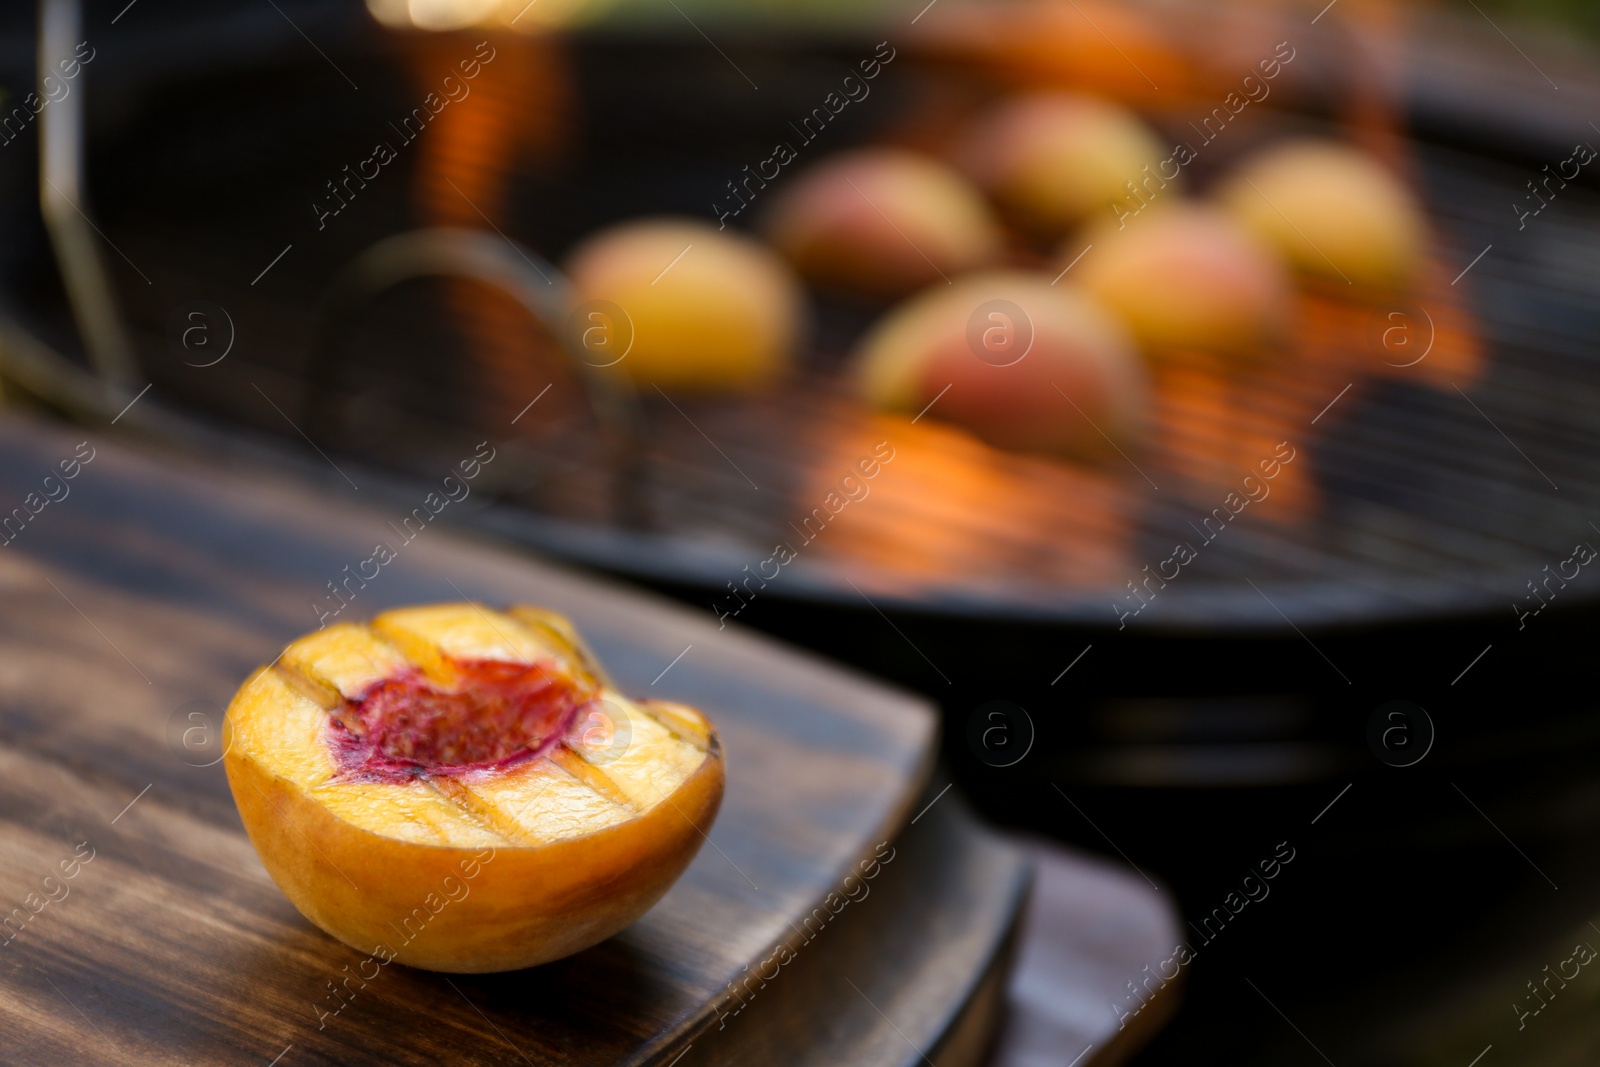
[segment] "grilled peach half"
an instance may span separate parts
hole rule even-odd
[[[1136,193],[1164,187],[1177,178],[1177,173],[1162,175],[1161,164],[1169,152],[1138,115],[1115,102],[1092,96],[1050,92],[1024,95],[1006,101],[981,118],[956,150],[956,162],[1018,225],[1042,237],[1059,238],[1086,221],[1114,213],[1112,204],[1127,201],[1137,206]]]
[[[502,612],[463,602],[392,610],[363,625],[339,623],[300,638],[246,681],[229,705],[226,774],[244,825],[270,876],[309,921],[357,950],[422,968],[452,972],[492,972],[533,966],[581,951],[631,924],[664,894],[695,855],[717,811],[724,784],[724,761],[718,735],[702,714],[681,704],[629,700],[612,686],[567,619],[541,608],[515,607]]]
[[[1213,193],[1220,206],[1265,243],[1280,251],[1297,273],[1364,298],[1411,290],[1423,275],[1427,252],[1427,225],[1424,209],[1404,182],[1377,159],[1358,148],[1335,141],[1305,139],[1274,145],[1249,159]]]
[[[612,304],[615,311],[588,313],[576,342],[586,359],[616,366],[644,390],[652,386],[703,393],[736,392],[767,386],[786,369],[805,331],[805,298],[799,279],[779,255],[760,241],[692,219],[657,217],[625,221],[586,237],[567,257],[566,269],[578,298],[586,304]],[[624,343],[613,332],[619,329],[632,335],[621,354],[607,346]],[[624,323],[611,321],[618,310]]]
[[[1107,221],[1062,246],[1060,262],[1065,266],[1083,254],[1083,264],[1076,269],[1076,282],[1120,317],[1149,359],[1161,360],[1180,350],[1199,350],[1244,360],[1270,355],[1290,330],[1293,288],[1290,270],[1274,250],[1218,209],[1176,200],[1156,204],[1120,229]]]
[[[947,285],[935,285],[890,311],[864,337],[854,358],[859,395],[878,410],[920,413],[962,425],[973,434],[1001,448],[1096,460],[1139,437],[1148,419],[1148,377],[1132,340],[1110,313],[1068,284],[1053,284],[1049,277],[1011,269],[970,274]]]
[[[901,297],[956,273],[995,262],[1003,251],[1002,233],[980,193],[959,174],[937,161],[895,148],[867,148],[834,157],[797,176],[776,201],[766,226],[770,239],[811,283],[845,294],[887,299]]]

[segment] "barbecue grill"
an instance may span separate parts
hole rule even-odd
[[[573,98],[528,139],[562,142],[476,160],[391,136],[405,153],[320,225],[315,209],[354,151],[411,110],[420,71],[472,52],[472,38],[383,39],[374,29],[346,25],[339,64],[281,52],[223,74],[174,62],[158,73],[116,61],[85,67],[90,129],[87,188],[104,261],[135,357],[122,386],[154,385],[149,404],[253,427],[287,443],[301,439],[289,422],[328,411],[309,436],[351,461],[413,477],[468,438],[510,439],[528,452],[528,468],[501,489],[497,527],[572,559],[715,593],[808,514],[861,450],[888,435],[909,472],[815,544],[765,597],[859,604],[852,582],[885,609],[1116,628],[1132,580],[1195,530],[1280,437],[1297,447],[1297,501],[1274,516],[1240,515],[1131,625],[1166,628],[1315,626],[1538,605],[1526,585],[1591,529],[1600,488],[1587,452],[1600,387],[1586,381],[1596,282],[1589,252],[1600,204],[1584,175],[1520,233],[1507,199],[1530,175],[1522,151],[1418,140],[1414,162],[1438,229],[1433,281],[1414,302],[1374,308],[1309,297],[1297,354],[1230,380],[1171,389],[1149,449],[1094,470],[995,450],[936,422],[873,418],[852,397],[839,363],[872,309],[824,303],[810,357],[793,379],[750,401],[641,397],[644,514],[619,517],[610,489],[617,475],[572,372],[510,290],[467,294],[465,282],[395,284],[337,312],[348,352],[313,352],[331,279],[376,242],[424,222],[464,224],[505,237],[505,257],[557,258],[578,237],[610,219],[651,211],[702,212],[707,189],[812,90],[850,46],[746,50],[767,79],[759,103],[721,96],[733,70],[703,71],[695,48],[590,34],[561,49],[512,41],[512,62],[566,68]],[[73,321],[29,213],[12,197],[10,289],[16,325],[71,352]],[[840,117],[829,151],[894,131],[951,73],[908,55],[877,114]],[[493,131],[521,122],[532,78],[491,86],[487,66],[476,105]],[[1275,116],[1198,164],[1212,173],[1265,137],[1318,120]],[[196,299],[224,310],[186,350],[174,313]],[[34,143],[19,140],[1,161],[13,190],[31,182]],[[236,50],[262,20],[235,15],[217,49]],[[482,215],[456,175],[477,170],[472,187],[503,204],[500,216]],[[1456,116],[1420,111],[1413,125],[1423,139]],[[362,90],[328,109],[341,70]],[[235,344],[224,362],[198,369],[227,331]],[[643,111],[669,84],[678,96],[669,114]],[[1532,158],[1548,161],[1571,146],[1549,141]],[[548,384],[538,413],[510,422]]]

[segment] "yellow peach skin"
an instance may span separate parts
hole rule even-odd
[[[358,951],[424,968],[452,972],[491,972],[532,966],[583,950],[631,924],[662,896],[694,857],[718,809],[724,782],[721,742],[703,715],[679,704],[631,701],[611,687],[564,618],[527,606],[500,613],[472,603],[390,610],[366,626],[340,623],[294,641],[274,665],[254,672],[235,696],[228,713],[230,744],[224,764],[241,819],[269,874],[302,915]]]
[[[1154,133],[1136,114],[1115,102],[1091,96],[1061,93],[1043,93],[1013,98],[979,119],[957,151],[957,162],[1017,223],[1046,237],[1057,237],[1088,219],[1110,212],[1111,204],[1134,197],[1130,187],[1152,179],[1165,186],[1180,181],[1175,170],[1163,177],[1159,166],[1168,155]]]
[[[699,221],[656,217],[623,223],[586,238],[569,256],[565,267],[580,301],[606,301],[624,311],[628,324],[612,327],[629,333],[628,348],[615,365],[641,386],[713,391],[745,389],[771,381],[788,364],[803,326],[803,294],[798,280],[783,259],[760,243]]]
[[[1292,279],[1280,256],[1233,221],[1212,208],[1177,201],[1153,204],[1121,227],[1106,222],[1061,247],[1061,266],[1083,254],[1072,275],[1079,285],[1118,315],[1150,358],[1158,359],[1172,350],[1197,350],[1234,356],[1259,356],[1287,337],[1292,311]]]
[[[1405,185],[1375,159],[1357,148],[1332,141],[1300,140],[1277,145],[1244,162],[1214,194],[1218,203],[1256,236],[1280,251],[1299,272],[1363,295],[1408,290],[1420,280],[1426,259],[1426,226],[1421,208]]]

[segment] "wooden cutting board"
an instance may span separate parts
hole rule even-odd
[[[320,493],[251,468],[151,452],[32,422],[0,421],[0,514],[23,507],[0,556],[0,856],[0,1009],[6,1017],[0,1055],[6,1063],[523,1063],[537,1064],[860,1063],[970,1062],[983,1048],[1027,878],[1017,851],[975,828],[947,795],[903,837],[901,831],[923,805],[937,730],[922,702],[681,608],[430,526],[402,547],[396,531],[405,513],[349,482],[341,493]],[[240,827],[210,735],[240,678],[318,620],[313,606],[382,539],[399,551],[340,616],[359,618],[398,604],[469,598],[547,604],[573,617],[625,690],[697,704],[719,724],[728,752],[727,796],[706,846],[670,895],[634,926],[592,950],[545,967],[502,975],[450,977],[388,965],[343,1003],[330,991],[365,959],[304,921],[266,876]],[[800,925],[866,856],[895,855],[831,929],[807,938]],[[734,1017],[732,986],[787,943],[797,956]]]

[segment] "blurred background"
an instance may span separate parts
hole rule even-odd
[[[944,712],[944,764],[985,817],[1131,862],[1173,890],[1200,945],[1180,1010],[1133,1063],[1165,1065],[1224,1050],[1237,1063],[1467,1064],[1487,1046],[1522,1063],[1591,1064],[1600,1050],[1600,978],[1534,1003],[1544,973],[1597,933],[1600,726],[1590,682],[1600,580],[1585,572],[1600,523],[1600,203],[1593,161],[1600,138],[1600,15],[1593,4],[1058,0],[732,3],[719,0],[138,0],[10,6],[0,18],[0,378],[6,406],[341,486],[346,471],[403,507],[485,438],[505,453],[448,521],[663,592],[928,695]],[[1296,858],[1254,906],[1233,905],[1242,879],[1286,844]]]

